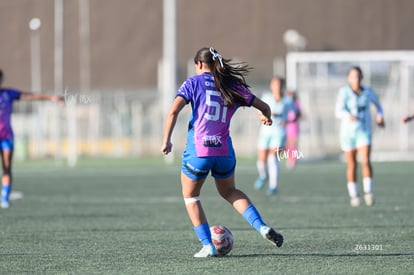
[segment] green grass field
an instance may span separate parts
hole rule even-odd
[[[234,247],[230,255],[220,258],[196,259],[191,256],[201,248],[185,211],[181,195],[178,164],[168,166],[158,159],[141,160],[96,160],[82,161],[77,168],[70,168],[45,161],[33,163],[15,163],[14,174],[14,190],[22,193],[24,198],[12,201],[12,208],[0,211],[0,274],[263,274],[414,274],[414,166],[412,162],[374,163],[376,204],[372,209],[365,206],[351,208],[348,201],[344,175],[345,164],[336,161],[304,164],[291,171],[282,168],[280,193],[274,197],[265,196],[265,191],[254,191],[252,185],[256,175],[254,160],[239,161],[237,172],[238,187],[247,193],[261,212],[266,222],[280,230],[286,239],[283,247],[278,249],[267,243],[218,195],[211,179],[206,182],[201,197],[211,225],[222,224],[231,229],[235,239]]]

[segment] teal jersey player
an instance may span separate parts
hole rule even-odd
[[[279,152],[283,151],[286,143],[286,126],[288,118],[288,113],[292,110],[296,112],[296,108],[291,97],[284,96],[284,92],[285,80],[279,76],[273,76],[269,84],[270,91],[262,95],[261,100],[265,102],[269,105],[271,112],[271,117],[273,124],[269,127],[261,126],[259,133],[257,146],[258,152],[256,165],[258,173],[258,177],[254,183],[254,188],[258,190],[262,189],[268,181],[267,195],[275,195],[278,193],[280,169],[279,156]]]
[[[383,116],[383,110],[378,98],[374,91],[369,87],[361,87],[361,93],[355,93],[350,86],[342,87],[339,92],[336,104],[336,110],[335,110],[337,118],[341,119],[340,134],[341,148],[345,151],[353,150],[363,145],[370,145],[372,137],[371,120],[370,104],[373,103],[377,109],[378,115]],[[352,117],[356,118],[355,120],[350,118]]]
[[[268,104],[271,110],[272,114],[272,118],[273,124],[269,127],[261,126],[259,137],[258,146],[259,149],[272,148],[276,149],[278,148],[282,148],[285,146],[286,136],[286,132],[285,128],[287,120],[287,117],[289,110],[294,110],[295,108],[291,99],[287,97],[282,97],[280,100],[276,101],[272,93],[269,92],[262,95],[261,99]]]
[[[377,109],[376,122],[379,127],[385,127],[383,110],[376,94],[371,88],[361,85],[363,74],[360,67],[354,66],[348,72],[348,85],[340,89],[338,95],[336,103],[335,112],[337,118],[341,119],[340,134],[339,132],[341,149],[343,150],[347,165],[347,187],[350,198],[351,206],[359,206],[360,202],[357,179],[357,155],[359,155],[362,168],[362,175],[364,195],[364,199],[367,206],[371,206],[374,204],[373,185],[373,173],[371,163],[371,146],[372,140],[371,117],[370,107],[373,103]]]

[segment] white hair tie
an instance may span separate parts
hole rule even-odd
[[[213,47],[209,47],[211,48],[209,49],[213,56],[213,61],[217,59],[218,59],[222,68],[224,68],[223,61],[222,62],[222,57]]]

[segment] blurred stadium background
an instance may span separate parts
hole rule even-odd
[[[340,155],[337,133],[338,125],[333,109],[338,88],[346,83],[346,71],[352,64],[360,65],[365,73],[365,84],[373,87],[380,97],[386,114],[386,130],[376,130],[374,137],[374,159],[414,159],[413,126],[400,123],[402,115],[414,112],[414,37],[409,35],[414,24],[414,2],[410,0],[378,1],[338,0],[264,0],[256,1],[242,0],[212,1],[160,0],[39,0],[1,0],[0,5],[0,31],[2,39],[0,55],[0,67],[5,73],[4,85],[28,91],[55,93],[66,97],[66,107],[44,102],[19,102],[15,107],[13,122],[16,139],[16,156],[18,160],[49,157],[68,161],[74,165],[80,156],[105,156],[114,157],[158,155],[163,131],[163,118],[176,89],[186,77],[192,74],[192,56],[202,46],[214,46],[224,57],[247,61],[254,69],[247,79],[258,96],[266,89],[273,73],[287,76],[288,88],[297,90],[303,109],[299,147],[306,159],[318,159]],[[239,112],[231,127],[233,138],[239,155],[254,156],[256,152],[256,136],[259,125],[252,109],[246,109]],[[185,111],[174,134],[175,154],[180,154],[183,147],[189,110]]]

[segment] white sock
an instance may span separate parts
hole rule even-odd
[[[371,193],[372,191],[372,185],[373,183],[372,178],[368,177],[364,178],[363,179],[363,189],[365,193]]]
[[[358,186],[356,182],[348,182],[347,186],[349,195],[352,199],[353,198],[358,197]]]
[[[267,177],[267,173],[266,164],[265,162],[257,161],[257,163],[256,164],[259,176],[262,179],[266,179]]]
[[[274,155],[269,155],[267,160],[269,176],[269,189],[275,189],[278,187],[279,173],[279,168],[280,166],[278,158]]]

